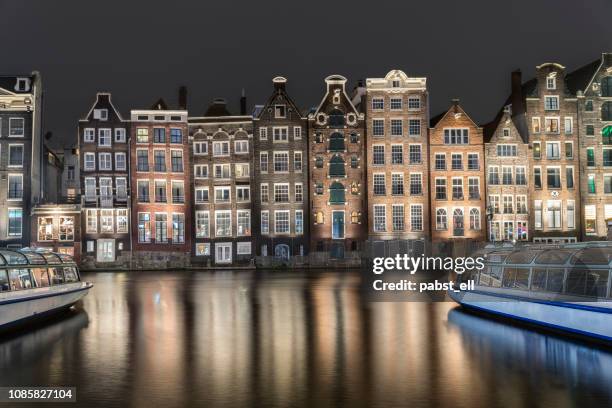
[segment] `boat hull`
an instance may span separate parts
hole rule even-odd
[[[612,302],[600,302],[588,304],[575,302],[559,302],[519,299],[514,299],[478,291],[470,292],[456,292],[450,291],[449,296],[458,303],[465,307],[493,314],[499,316],[542,326],[547,328],[570,333],[612,343]]]
[[[15,292],[9,292],[0,296],[0,330],[6,329],[41,317],[67,309],[73,305],[85,296],[93,285],[86,282],[80,282],[78,283],[65,285],[54,287],[26,290]]]

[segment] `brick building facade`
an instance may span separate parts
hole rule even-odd
[[[529,217],[528,213],[529,205],[529,191],[530,169],[526,160],[530,153],[528,143],[518,129],[522,126],[518,122],[522,116],[512,116],[513,105],[509,104],[505,108],[497,120],[489,126],[485,126],[485,163],[487,196],[486,197],[486,210],[488,237],[488,241],[527,241],[530,237]]]
[[[0,180],[0,245],[19,248],[30,245],[31,219],[30,215],[32,206],[43,199],[42,178],[43,157],[42,152],[42,81],[39,73],[35,72],[28,75],[18,76],[0,76]]]
[[[428,145],[429,101],[425,78],[410,78],[401,70],[392,70],[383,78],[367,78],[366,83],[366,97],[365,101],[367,145],[368,236],[372,239],[400,239],[404,240],[425,239],[429,237],[429,180]]]
[[[612,53],[603,53],[601,58],[583,67],[577,71],[584,82],[578,86],[577,98],[578,102],[578,134],[579,144],[581,219],[583,224],[581,240],[606,239],[612,239]]]
[[[356,257],[359,249],[359,243],[365,240],[367,235],[367,212],[366,201],[367,195],[365,149],[365,115],[357,110],[346,93],[346,85],[347,79],[339,75],[333,75],[326,78],[326,92],[321,102],[308,116],[309,121],[310,199],[311,220],[310,235],[311,251],[328,252],[332,257],[341,258],[345,257],[345,251],[351,251]]]
[[[474,122],[460,106],[458,100],[454,100],[452,105],[448,111],[432,119],[429,137],[430,150],[429,161],[431,182],[430,187],[432,228],[432,242],[437,243],[450,240],[467,239],[482,242],[486,236],[485,214],[484,155],[483,129]]]
[[[254,172],[255,178],[253,186],[253,224],[257,233],[256,254],[262,256],[273,256],[287,261],[292,256],[304,256],[308,251],[308,229],[309,225],[308,196],[309,189],[308,174],[309,167],[307,121],[286,91],[286,78],[276,76],[273,80],[274,91],[265,105],[257,107],[254,113]]]
[[[536,67],[536,78],[523,85],[523,94],[525,98],[526,118],[529,129],[531,153],[528,158],[532,177],[530,185],[530,224],[533,225],[532,234],[534,242],[575,242],[580,234],[580,218],[578,213],[580,198],[578,179],[579,166],[577,148],[578,139],[576,130],[577,118],[577,100],[575,95],[567,84],[565,67],[555,63],[546,63]]]
[[[98,93],[94,103],[83,119],[79,120],[78,131],[79,170],[83,229],[82,238],[83,261],[90,266],[94,264],[111,265],[123,265],[129,261],[130,242],[129,223],[130,216],[129,155],[128,137],[129,133],[129,121],[123,119],[120,113],[111,102],[111,95],[107,93]]]
[[[198,263],[220,265],[247,263],[253,258],[253,247],[254,235],[251,228],[251,215],[253,172],[253,125],[252,116],[246,115],[246,100],[241,100],[241,115],[232,115],[228,110],[224,100],[216,99],[209,107],[203,117],[189,117],[189,130],[193,168],[194,208],[194,229],[193,262]]]
[[[130,161],[131,159],[130,175],[133,192],[131,196],[132,208],[131,230],[133,255],[142,263],[164,261],[171,261],[173,266],[188,265],[191,254],[192,220],[190,175],[191,171],[186,110],[169,109],[162,99],[149,110],[131,110]]]

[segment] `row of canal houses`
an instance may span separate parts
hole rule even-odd
[[[604,53],[601,58],[571,73],[555,62],[538,65],[535,78],[523,82],[520,71],[511,72],[511,93],[491,123],[477,125],[455,99],[444,112],[430,118],[427,81],[394,69],[382,78],[369,78],[348,90],[347,79],[337,74],[327,77],[321,102],[306,112],[289,96],[286,78],[274,77],[269,100],[249,111],[243,94],[239,114],[232,113],[223,99],[216,99],[203,111],[187,109],[187,89],[180,88],[177,106],[170,107],[162,98],[148,108],[134,109],[125,117],[112,102],[110,93],[99,93],[78,124],[78,145],[58,153],[47,148],[41,129],[41,75],[0,77],[0,167],[1,175],[0,234],[5,245],[46,247],[76,255],[85,265],[177,266],[194,264],[221,265],[249,263],[255,258],[310,259],[358,259],[367,239],[442,251],[449,242],[512,241],[563,242],[607,238],[612,219],[612,54]],[[58,195],[46,192],[55,181],[62,187]]]

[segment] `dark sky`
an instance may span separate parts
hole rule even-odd
[[[42,73],[45,91],[45,129],[54,131],[54,145],[75,141],[76,120],[88,111],[97,90],[111,91],[116,105],[125,114],[130,109],[148,107],[161,95],[171,104],[176,104],[176,87],[188,85],[190,114],[201,114],[212,97],[225,97],[236,110],[241,88],[246,88],[249,105],[264,102],[271,91],[271,77],[281,74],[289,79],[289,90],[300,106],[307,107],[318,104],[324,90],[323,78],[335,72],[349,78],[351,88],[358,78],[384,76],[390,69],[399,68],[411,75],[428,77],[432,116],[448,106],[450,98],[459,97],[468,114],[481,123],[490,120],[508,93],[510,71],[521,67],[525,79],[533,74],[535,65],[556,60],[572,70],[598,57],[602,51],[612,51],[612,2],[608,0],[560,0],[370,1],[312,0],[308,1],[160,0],[0,0],[1,42],[0,73],[20,73],[38,70]]]

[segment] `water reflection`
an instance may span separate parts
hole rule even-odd
[[[512,406],[539,405],[540,401],[558,406],[610,403],[611,355],[605,352],[473,316],[456,309],[453,303],[367,303],[359,289],[359,274],[305,273],[267,272],[93,274],[84,276],[95,283],[94,290],[83,301],[84,312],[13,339],[0,339],[1,384],[77,385],[79,400],[82,406],[176,407],[181,406],[229,407],[240,406],[282,407],[295,406],[337,407],[456,406]]]

